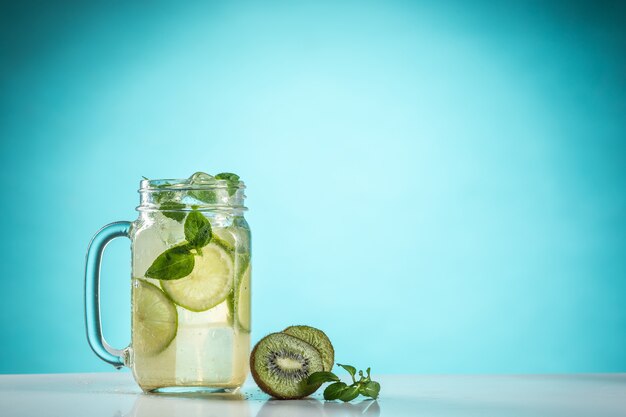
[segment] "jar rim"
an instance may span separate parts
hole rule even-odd
[[[138,192],[140,196],[140,204],[136,209],[141,212],[150,212],[154,211],[169,212],[185,212],[194,210],[212,212],[220,211],[227,212],[237,212],[248,211],[243,203],[245,197],[244,191],[246,187],[242,180],[235,181],[220,179],[215,179],[202,183],[190,183],[189,179],[148,179],[144,177],[140,184]],[[207,200],[192,193],[209,193],[213,196],[213,200]]]
[[[243,191],[246,187],[243,181],[239,180],[235,183],[229,180],[217,179],[210,182],[198,184],[193,184],[189,183],[189,179],[144,179],[140,181],[140,187],[138,192],[149,191],[173,191],[206,190],[226,189],[234,187]]]

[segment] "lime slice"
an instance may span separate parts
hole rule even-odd
[[[228,228],[214,228],[211,242],[216,244],[221,247],[225,250],[230,253],[235,253],[236,242],[235,238]]]
[[[140,279],[134,279],[133,304],[132,345],[135,352],[145,355],[153,355],[166,349],[176,336],[177,328],[177,313],[175,305],[168,298],[158,287],[150,283]]]
[[[229,252],[244,252],[249,251],[250,243],[250,236],[249,229],[234,224],[224,228],[213,228],[213,237],[212,243],[215,243],[221,246]]]
[[[198,312],[207,310],[221,303],[227,296],[232,289],[234,268],[232,258],[224,249],[212,243],[202,248],[202,256],[196,256],[193,271],[186,277],[175,280],[161,281],[161,286],[167,295],[177,304],[191,311]]]
[[[221,238],[216,234],[214,234],[211,240],[211,242],[219,246],[226,251],[231,254],[235,252],[235,250],[234,246],[230,244],[227,240]]]
[[[239,282],[235,300],[236,300],[235,310],[237,313],[238,322],[241,329],[246,332],[250,332],[251,327],[250,294],[250,265],[249,263]]]

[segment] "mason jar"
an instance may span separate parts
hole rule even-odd
[[[117,367],[129,366],[137,383],[145,391],[178,392],[201,390],[235,390],[243,385],[249,370],[251,316],[250,303],[250,230],[244,216],[244,183],[238,180],[216,180],[211,177],[204,182],[179,179],[140,181],[138,219],[133,222],[116,222],[103,227],[91,241],[86,259],[85,298],[87,335],[90,346],[101,359]],[[124,349],[115,349],[108,345],[102,335],[99,305],[99,274],[102,255],[107,243],[120,235],[131,239],[132,260],[131,287],[131,344]]]

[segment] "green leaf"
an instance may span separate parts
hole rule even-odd
[[[217,174],[214,178],[218,180],[226,180],[228,184],[227,188],[229,196],[232,196],[237,190],[240,177],[237,174],[224,172]]]
[[[191,253],[186,245],[170,248],[157,257],[145,274],[146,277],[162,280],[173,280],[182,278],[190,274],[194,267],[194,257]]]
[[[186,207],[185,204],[169,201],[163,203],[159,206],[159,210],[161,210],[163,215],[176,221],[181,222],[185,218],[186,214],[185,212],[177,211]]]
[[[225,172],[221,172],[223,173],[216,174],[214,178],[216,179],[223,180],[230,180],[232,176],[236,177],[238,180],[239,176],[238,175],[231,173]]]
[[[340,400],[346,402],[348,402],[356,398],[359,394],[359,387],[356,385],[352,385],[342,390],[338,398]]]
[[[192,190],[194,191],[189,191],[189,193],[188,194],[197,200],[204,202],[204,203],[213,204],[217,203],[217,195],[215,191],[211,190]]]
[[[339,377],[334,374],[335,373],[329,372],[314,372],[308,377],[307,382],[308,385],[317,385],[325,383],[325,382],[340,381]]]
[[[237,174],[225,172],[216,175],[214,178],[220,180],[225,180],[233,182],[238,181],[240,178]]]
[[[175,198],[175,191],[152,191],[153,198],[156,203],[160,204],[171,201]],[[160,189],[171,187],[172,184],[168,183],[163,183],[165,184],[156,185],[155,188]]]
[[[360,392],[361,394],[375,399],[378,397],[380,390],[380,384],[375,381],[371,381],[366,384],[362,386],[361,385]]]
[[[350,373],[350,374],[354,381],[354,377],[357,371],[356,368],[350,365],[344,365],[337,363],[337,365],[343,368]]]
[[[343,382],[336,382],[326,387],[323,394],[324,395],[324,399],[330,401],[338,399],[341,394],[348,386]]]
[[[212,232],[210,222],[203,214],[198,211],[191,211],[188,215],[184,225],[184,231],[187,242],[194,248],[199,248],[208,244],[212,236]]]

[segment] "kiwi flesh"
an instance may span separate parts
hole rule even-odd
[[[250,357],[250,366],[252,375],[259,388],[268,394],[279,399],[296,399],[305,397],[316,391],[320,385],[307,385],[307,379],[310,374],[324,370],[321,354],[317,349],[308,343],[296,337],[282,333],[272,333],[259,341],[254,348]]]
[[[334,349],[327,335],[322,331],[314,327],[302,325],[296,325],[287,328],[282,332],[298,338],[308,343],[316,348],[320,353],[323,361],[324,371],[331,371],[334,364]]]

